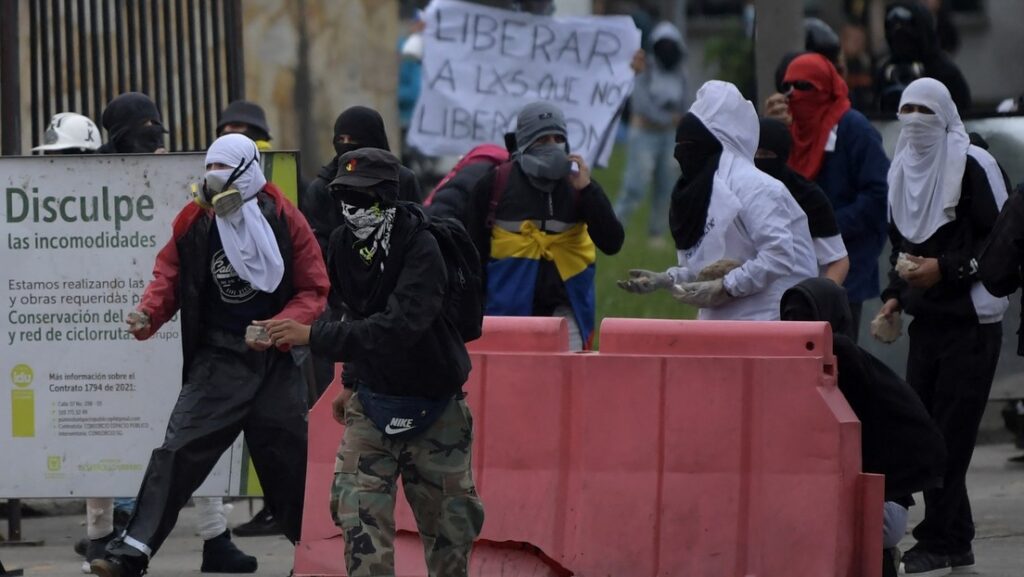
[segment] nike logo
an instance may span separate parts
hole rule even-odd
[[[397,418],[393,418],[389,424],[385,428],[385,433],[391,435],[404,433],[416,427],[413,423],[413,419]]]

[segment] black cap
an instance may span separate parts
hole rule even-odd
[[[331,186],[370,188],[382,183],[390,183],[397,186],[399,179],[399,161],[393,154],[388,151],[376,148],[361,148],[342,155],[338,163],[338,171],[335,179],[331,182]]]
[[[244,100],[235,100],[228,105],[223,111],[220,116],[217,127],[218,135],[227,124],[240,123],[246,124],[259,130],[266,136],[265,140],[270,140],[270,133],[264,110],[257,104]]]

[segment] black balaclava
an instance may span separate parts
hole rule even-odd
[[[792,137],[787,126],[782,121],[772,118],[761,118],[760,123],[760,137],[758,147],[772,152],[777,156],[773,158],[759,158],[755,156],[754,162],[757,168],[783,182],[786,175],[787,164],[792,144]]]
[[[788,290],[783,294],[780,305],[781,321],[824,321],[830,323],[834,335],[842,335],[853,338],[853,320],[845,290],[834,282],[828,279],[818,277],[804,280]]]
[[[338,157],[348,152],[362,148],[376,148],[386,150],[390,150],[383,120],[380,114],[375,110],[362,106],[353,106],[342,112],[335,121],[333,146]],[[349,135],[355,142],[345,143],[338,142],[338,137],[343,134]]]
[[[106,107],[102,115],[102,124],[108,133],[108,140],[114,153],[151,153],[164,146],[163,135],[167,132],[162,125],[160,113],[154,102],[145,94],[134,92],[128,92],[115,97]],[[151,125],[144,125],[146,121],[151,121]]]
[[[776,158],[760,158],[755,156],[754,163],[758,169],[782,182],[807,216],[809,228],[812,238],[826,238],[838,235],[839,231],[832,207],[824,193],[814,182],[809,181],[791,169],[787,163],[792,143],[792,137],[787,126],[782,121],[772,118],[762,118],[760,122],[760,136],[758,148],[774,152]]]
[[[886,9],[885,34],[890,50],[890,59],[895,63],[924,62],[930,60],[937,51],[938,40],[933,16],[926,6],[915,0],[901,0],[890,4]]]
[[[681,120],[677,129],[675,150],[674,155],[681,168],[682,173],[672,193],[669,218],[670,229],[677,248],[681,250],[687,250],[696,244],[703,236],[712,194],[714,174],[717,170],[723,148],[720,142],[704,125],[696,115],[688,112]]]

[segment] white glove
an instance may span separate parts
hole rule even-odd
[[[902,325],[901,314],[898,312],[893,312],[889,316],[879,313],[872,321],[870,327],[872,336],[879,341],[886,344],[890,344],[896,341],[902,334]]]
[[[659,289],[670,289],[673,285],[672,279],[666,272],[656,272],[640,269],[632,269],[628,271],[629,279],[616,281],[617,286],[625,291],[637,294],[647,294],[655,291]]]
[[[732,296],[726,291],[723,278],[713,280],[685,283],[673,285],[671,291],[673,296],[677,301],[700,308],[713,308],[721,306],[733,300]]]

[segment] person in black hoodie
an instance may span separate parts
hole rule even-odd
[[[754,161],[756,168],[782,182],[806,214],[817,261],[822,275],[840,285],[844,282],[849,270],[849,259],[838,226],[832,206],[823,190],[815,183],[808,180],[787,165],[792,142],[792,137],[787,126],[780,120],[773,118],[762,118],[760,122],[760,138]]]
[[[331,233],[344,223],[337,211],[329,189],[329,184],[337,176],[340,157],[348,152],[363,148],[390,149],[383,119],[377,111],[363,106],[353,106],[343,111],[335,120],[333,143],[336,155],[332,160],[322,167],[316,178],[309,184],[300,200],[300,209],[306,217],[326,257],[327,246]],[[406,167],[400,165],[398,199],[403,201],[422,202],[422,194],[416,175]]]
[[[885,17],[885,36],[890,49],[889,57],[881,62],[876,74],[876,101],[879,110],[884,113],[897,113],[902,92],[913,80],[924,77],[936,79],[947,87],[960,114],[968,112],[971,107],[970,88],[960,70],[940,48],[935,19],[930,10],[917,0],[899,0],[889,4]]]
[[[346,426],[336,463],[331,503],[334,521],[343,530],[348,576],[394,575],[395,485],[400,477],[425,546],[427,567],[431,575],[466,576],[471,547],[482,526],[484,513],[471,475],[472,417],[462,390],[471,366],[463,338],[441,309],[448,284],[445,262],[422,209],[414,203],[398,201],[399,160],[381,149],[361,148],[340,157],[338,177],[331,182],[334,208],[345,224],[331,235],[328,250],[331,313],[310,326],[291,321],[270,321],[264,324],[274,344],[309,344],[314,353],[344,364],[343,389],[333,403],[335,418]]]
[[[890,241],[892,245],[890,283],[882,293],[883,307],[875,323],[895,326],[900,309],[911,314],[907,379],[943,432],[949,457],[942,487],[925,491],[926,516],[913,532],[918,543],[903,556],[907,575],[973,566],[972,542],[975,532],[966,485],[966,476],[998,361],[1002,338],[1002,319],[1009,302],[988,292],[978,278],[978,258],[1007,196],[1008,182],[997,162],[984,150],[971,144],[948,89],[936,79],[924,78],[912,82],[902,94],[899,118],[901,128],[889,174]]]
[[[833,333],[833,351],[837,360],[837,385],[862,424],[862,467],[865,472],[885,475],[885,499],[883,545],[883,577],[897,574],[898,543],[905,533],[907,522],[907,510],[914,502],[912,493],[940,486],[943,478],[946,452],[942,434],[913,389],[881,361],[857,345],[854,339],[852,317],[844,289],[826,279],[816,278],[803,281],[784,293],[781,302],[781,319],[785,321],[824,321],[830,323]]]
[[[160,113],[155,103],[147,95],[136,92],[129,92],[120,95],[111,100],[102,113],[101,122],[108,135],[107,142],[96,151],[101,154],[158,153],[165,152],[164,135],[168,131],[162,126]]]

